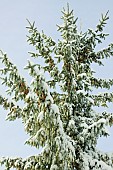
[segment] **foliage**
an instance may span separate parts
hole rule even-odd
[[[84,33],[77,31],[77,19],[74,19],[73,11],[69,11],[69,5],[67,10],[63,9],[62,14],[63,25],[57,27],[61,34],[61,39],[56,42],[50,37],[49,37],[42,32],[40,33],[35,26],[35,23],[31,24],[28,20],[29,24],[27,28],[29,32],[28,43],[35,48],[35,52],[29,52],[32,58],[42,58],[44,61],[44,65],[36,62],[36,63],[29,61],[25,69],[27,69],[32,79],[31,83],[28,85],[25,79],[19,75],[17,68],[9,59],[6,54],[1,51],[0,60],[4,64],[4,68],[0,68],[2,83],[3,84],[8,87],[7,91],[8,99],[0,95],[0,103],[5,109],[9,111],[7,115],[7,120],[13,121],[18,118],[21,118],[25,128],[26,133],[28,133],[30,137],[26,142],[26,144],[33,146],[37,148],[42,147],[43,149],[41,153],[37,155],[29,157],[25,159],[19,158],[6,158],[4,157],[0,159],[1,165],[4,164],[7,170],[8,170],[12,167],[18,170],[65,170],[88,170],[92,169],[111,170],[113,169],[113,155],[108,153],[103,153],[96,148],[97,141],[100,136],[109,136],[108,132],[106,128],[106,124],[112,126],[113,122],[113,114],[105,112],[99,113],[95,112],[95,106],[107,107],[107,103],[113,102],[113,93],[107,93],[109,92],[101,93],[96,95],[91,92],[95,89],[102,88],[110,89],[113,84],[113,79],[100,79],[95,77],[91,67],[92,62],[103,66],[102,59],[113,56],[113,45],[112,43],[106,48],[97,52],[95,51],[95,47],[105,39],[109,35],[102,32],[108,18],[108,12],[105,16],[103,15],[95,30],[89,29]],[[20,101],[25,102],[23,107],[19,104]]]

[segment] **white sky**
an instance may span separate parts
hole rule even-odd
[[[24,72],[23,67],[27,64],[27,60],[29,56],[27,52],[32,48],[27,45],[26,39],[27,31],[26,26],[28,25],[26,19],[27,17],[31,22],[35,21],[37,26],[40,31],[43,29],[47,35],[53,36],[52,37],[57,40],[59,37],[59,33],[57,33],[57,29],[56,24],[61,24],[61,19],[60,21],[62,7],[66,5],[67,1],[63,0],[31,0],[33,1],[27,0],[21,0],[17,1],[13,0],[4,0],[0,2],[0,49],[6,52],[11,59],[19,68],[20,72],[23,76],[28,76],[27,72]],[[102,13],[109,11],[110,20],[109,20],[105,30],[107,33],[111,34],[103,44],[103,48],[104,47],[111,42],[113,42],[113,0],[94,0],[68,0],[71,8],[74,9],[75,16],[79,17],[78,25],[84,30],[87,30],[87,28],[94,28],[98,22]],[[20,120],[14,121],[16,122],[11,122],[5,121],[6,112],[0,106],[0,156],[20,156],[25,157],[39,152],[34,148],[29,147],[24,145],[24,141],[29,137],[25,134],[23,126]],[[113,78],[113,59],[104,62],[105,64],[105,69],[98,68],[94,65],[94,69],[97,69],[97,75],[107,78]],[[111,135],[109,138],[100,140],[98,146],[101,150],[108,151],[113,151],[113,128],[110,129]],[[3,95],[5,95],[4,88],[0,87],[1,93]],[[113,104],[110,104],[110,113],[113,109]]]

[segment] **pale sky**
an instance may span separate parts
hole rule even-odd
[[[56,41],[59,37],[57,30],[56,24],[61,24],[62,22],[60,18],[61,16],[61,12],[62,8],[66,6],[67,1],[63,0],[21,0],[17,1],[13,0],[4,0],[0,2],[0,49],[6,52],[12,61],[17,65],[21,75],[28,76],[27,72],[22,69],[27,64],[27,60],[29,57],[28,52],[32,48],[27,44],[26,39],[27,31],[26,27],[28,24],[26,18],[30,20],[31,22],[35,21],[39,31],[43,30],[47,35],[52,36]],[[110,34],[106,41],[103,44],[101,48],[106,47],[106,45],[113,41],[113,0],[72,0],[68,0],[70,6],[74,11],[75,16],[79,18],[78,23],[79,27],[86,31],[89,27],[94,29],[100,18],[102,13],[106,13],[109,9],[109,14],[110,18],[106,27],[105,31]],[[23,125],[22,126],[21,120],[17,120],[13,122],[6,122],[5,118],[7,111],[4,111],[0,106],[0,156],[17,156],[26,157],[38,153],[38,150],[32,147],[23,144],[28,137],[25,133]],[[113,78],[113,59],[108,59],[110,60],[104,62],[105,67],[101,68],[94,66],[93,67],[97,72],[96,76],[107,78]],[[104,138],[100,140],[97,147],[104,151],[113,151],[113,127],[110,131],[111,135],[108,139]],[[0,86],[0,94],[5,95],[4,88]],[[110,104],[109,112],[113,112],[113,104]]]

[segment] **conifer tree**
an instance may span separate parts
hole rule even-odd
[[[0,68],[2,83],[3,84],[8,87],[7,92],[8,97],[6,98],[0,94],[0,103],[4,109],[8,110],[7,120],[12,121],[16,119],[21,119],[27,134],[29,134],[29,138],[25,143],[36,148],[42,147],[42,150],[40,154],[34,155],[24,159],[19,157],[17,158],[1,158],[0,161],[1,165],[5,165],[6,170],[13,168],[20,170],[97,170],[113,170],[113,154],[101,152],[96,147],[98,138],[101,136],[107,136],[109,135],[106,127],[113,124],[113,114],[103,111],[100,113],[96,112],[95,106],[106,108],[109,102],[113,102],[113,93],[106,92],[97,94],[92,93],[94,89],[102,88],[109,89],[113,84],[113,79],[108,79],[108,80],[95,77],[91,65],[93,62],[100,66],[103,65],[102,60],[113,56],[113,43],[109,44],[108,47],[96,52],[95,47],[105,39],[109,35],[102,32],[108,19],[108,12],[104,15],[102,17],[95,29],[96,30],[89,29],[85,32],[80,32],[77,28],[77,19],[74,19],[73,9],[71,12],[68,5],[67,10],[63,9],[62,12],[63,25],[57,27],[61,34],[61,39],[56,42],[50,37],[47,36],[43,31],[40,33],[35,26],[35,23],[30,23],[27,28],[29,32],[28,43],[34,47],[35,51],[30,53],[31,57],[38,59],[35,63],[29,60],[25,69],[29,71],[29,75],[33,78],[30,84],[20,75],[17,68],[9,59],[5,53],[1,51],[0,58],[1,62],[4,64],[4,68]],[[39,63],[39,59],[43,59],[44,64]],[[21,106],[20,101],[24,101],[24,107]]]

